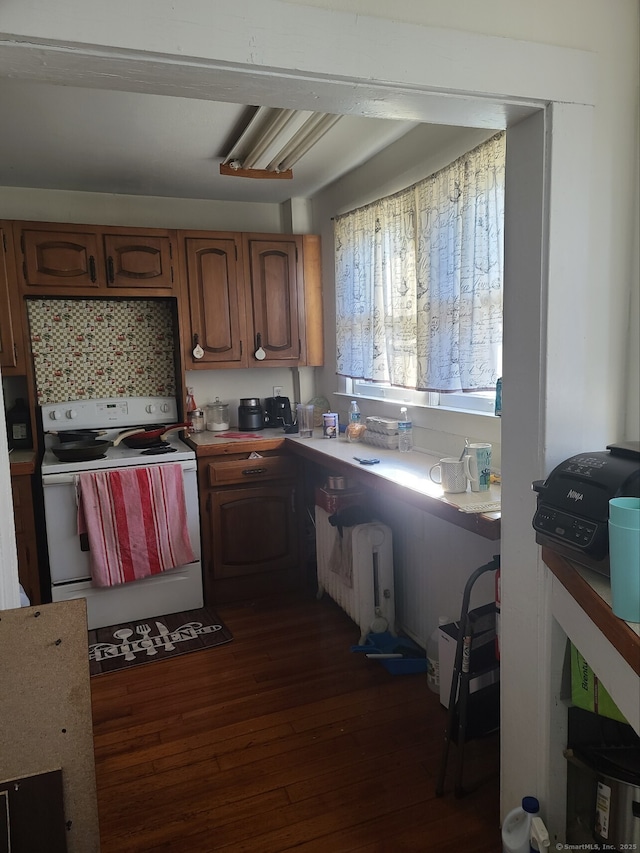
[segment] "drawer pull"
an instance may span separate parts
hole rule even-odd
[[[257,468],[243,469],[242,474],[246,476],[255,475],[259,474],[266,473],[268,469],[264,467]]]

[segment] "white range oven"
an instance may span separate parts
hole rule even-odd
[[[202,607],[203,599],[196,459],[195,452],[179,438],[179,431],[168,432],[163,438],[152,438],[141,447],[130,447],[123,442],[114,447],[111,443],[123,432],[139,427],[151,432],[177,423],[177,406],[174,398],[158,397],[83,400],[44,405],[41,409],[45,448],[41,469],[52,601],[61,601],[83,597],[87,603],[88,628],[93,629]],[[169,463],[179,464],[182,470],[188,530],[195,561],[142,579],[107,587],[92,584],[89,553],[83,549],[78,529],[77,480],[80,473],[136,466],[164,465]],[[68,460],[75,455],[63,452],[64,462],[54,454],[53,447],[64,449],[59,433],[95,430],[94,440],[109,442],[100,458]]]

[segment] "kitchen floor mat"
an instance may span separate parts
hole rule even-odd
[[[127,667],[149,663],[230,642],[234,638],[213,609],[205,607],[200,609],[180,612],[88,631],[90,670],[91,676],[114,671]]]

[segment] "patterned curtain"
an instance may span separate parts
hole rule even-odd
[[[337,373],[342,375],[426,391],[492,390],[501,372],[505,137],[503,132],[435,174],[401,192],[335,218],[336,278]]]

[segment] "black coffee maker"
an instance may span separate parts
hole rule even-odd
[[[278,397],[271,397],[265,398],[265,428],[285,428],[292,425],[293,419],[289,397]]]

